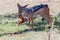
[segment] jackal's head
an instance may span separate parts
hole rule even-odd
[[[25,12],[25,10],[28,5],[29,4],[22,6],[18,3],[17,2],[18,12],[18,13],[22,13],[24,10]]]

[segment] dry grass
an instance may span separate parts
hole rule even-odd
[[[17,9],[18,11],[16,3],[20,3],[20,5],[30,4],[29,5],[28,7],[39,4],[43,3],[47,3],[48,4],[50,8],[50,12],[55,12],[52,14],[56,14],[60,12],[60,1],[55,2],[57,1],[52,1],[52,0],[49,2],[46,1],[48,0],[23,0],[25,1],[21,0],[11,0],[13,1],[10,0],[6,1],[8,0],[3,1],[5,0],[1,1],[0,2],[0,14],[3,14],[8,13],[6,14],[13,13],[17,13],[18,12]],[[8,10],[8,11],[7,12],[7,10]]]

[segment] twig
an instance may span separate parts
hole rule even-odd
[[[55,16],[51,25],[51,29],[49,29],[48,34],[48,40],[52,39],[51,38],[50,34],[51,36],[51,30],[52,32],[54,28],[54,24],[56,20],[56,18]]]

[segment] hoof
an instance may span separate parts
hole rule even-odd
[[[17,23],[16,26],[19,26]]]

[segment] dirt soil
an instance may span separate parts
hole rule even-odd
[[[32,31],[28,31],[30,32],[26,32],[21,34],[17,34],[13,35],[15,34],[11,35],[5,35],[1,37],[0,36],[0,40],[48,40],[48,33],[44,31],[36,31],[38,32]],[[50,40],[60,40],[60,33],[56,32],[57,31],[52,31],[50,37],[51,37]]]

